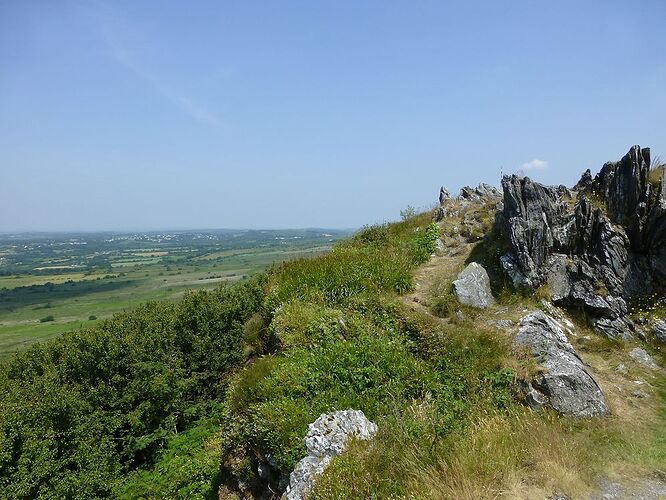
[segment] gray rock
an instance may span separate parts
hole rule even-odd
[[[439,222],[446,218],[449,214],[448,210],[444,207],[443,206],[439,206],[434,209],[433,213],[432,218],[434,222]]]
[[[643,349],[638,347],[633,349],[628,353],[631,358],[640,364],[652,370],[659,370],[659,367],[653,358]]]
[[[621,363],[613,370],[617,373],[625,375],[629,372],[628,371],[625,365]]]
[[[527,401],[533,408],[539,409],[547,403],[560,414],[573,417],[591,417],[608,415],[610,411],[600,387],[589,373],[567,338],[560,323],[540,310],[536,311],[521,319],[519,331],[515,338],[516,343],[528,347],[545,371],[530,381],[524,381],[523,386],[527,388],[525,392]]]
[[[582,175],[580,180],[578,182],[574,187],[574,190],[587,190],[591,188],[593,180],[590,169],[587,169]]]
[[[439,201],[440,205],[444,203],[446,201],[451,198],[449,191],[443,186],[440,188],[439,197]]]
[[[499,201],[501,195],[498,190],[494,187],[484,183],[480,183],[478,187],[474,188],[467,186],[463,187],[460,192],[459,199],[470,201],[488,201],[495,200]]]
[[[532,288],[534,285],[532,281],[524,275],[513,253],[509,253],[500,257],[500,263],[504,271],[505,271],[512,281],[514,288],[518,289],[525,288]]]
[[[495,326],[499,329],[507,329],[512,328],[514,324],[513,321],[506,319],[500,319],[495,322]]]
[[[490,287],[490,281],[487,271],[479,264],[473,261],[462,271],[458,274],[457,278],[453,283],[453,290],[460,303],[477,308],[486,308],[494,303],[494,301]]]
[[[294,471],[290,474],[289,484],[282,498],[288,500],[303,500],[313,489],[317,476],[321,475],[333,458],[343,453],[347,446],[349,439],[353,437],[363,440],[370,440],[377,433],[377,426],[366,418],[362,411],[350,409],[322,415],[309,425],[309,429],[305,437],[304,442],[308,455],[296,464]]]
[[[593,180],[590,170],[585,172],[575,188],[578,199],[573,205],[573,193],[564,187],[544,186],[525,177],[505,176],[502,180],[504,203],[500,221],[510,244],[510,251],[500,258],[501,266],[517,288],[533,289],[546,282],[555,305],[585,310],[596,330],[610,338],[629,340],[642,334],[627,317],[627,301],[634,296],[656,290],[666,285],[666,178],[657,185],[649,181],[649,150],[635,146],[618,162],[605,164]]]
[[[609,479],[605,478],[599,481],[598,490],[587,497],[590,500],[658,500],[666,498],[666,480],[657,472],[651,477],[643,478],[624,484],[614,482]]]
[[[631,332],[632,328],[631,320],[627,318],[617,318],[613,319],[601,318],[592,321],[593,328],[607,337],[613,340],[618,340],[629,341],[633,340],[633,336]]]
[[[653,334],[656,340],[666,343],[666,321],[662,320],[657,320],[654,324]]]
[[[257,468],[258,476],[262,479],[266,480],[270,479],[273,473],[273,468],[267,463],[260,463]]]

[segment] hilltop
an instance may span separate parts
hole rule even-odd
[[[666,381],[662,351],[666,337],[666,186],[661,165],[651,165],[649,150],[635,146],[619,161],[605,164],[596,175],[586,171],[575,187],[544,186],[526,177],[504,176],[500,190],[488,185],[464,189],[455,197],[442,188],[434,211],[405,217],[401,222],[366,227],[321,256],[290,261],[234,286],[190,293],[177,303],[156,302],[14,355],[0,371],[0,491],[4,497],[231,498],[471,498],[658,498],[666,493]]]

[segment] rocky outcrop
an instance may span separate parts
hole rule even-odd
[[[457,278],[453,283],[453,290],[460,303],[473,307],[483,309],[493,304],[494,302],[490,286],[490,280],[487,271],[478,263],[472,262],[462,271],[458,274]]]
[[[568,340],[559,322],[541,311],[536,311],[521,319],[519,331],[514,340],[517,344],[527,347],[542,367],[543,372],[532,380],[522,382],[521,385],[528,403],[532,408],[539,410],[545,406],[549,406],[562,415],[574,417],[591,417],[608,415],[610,412],[603,393]]]
[[[343,453],[352,437],[363,440],[370,440],[377,433],[377,426],[366,418],[363,412],[359,410],[345,410],[327,414],[323,414],[309,425],[309,429],[305,437],[304,442],[308,455],[298,462],[290,476],[289,485],[282,498],[288,500],[303,500],[312,489],[317,476],[321,475],[333,458]]]
[[[516,287],[532,289],[547,283],[554,302],[559,305],[585,309],[596,329],[615,339],[631,339],[635,330],[633,323],[627,318],[628,302],[632,297],[666,286],[666,196],[664,182],[653,184],[649,178],[649,150],[635,146],[618,162],[605,164],[594,179],[588,169],[572,191],[563,186],[555,187],[544,186],[525,177],[505,176],[502,181],[504,204],[502,219],[511,250],[500,258],[500,264]]]
[[[476,188],[468,186],[462,188],[459,195],[455,197],[451,196],[445,187],[440,187],[439,200],[439,205],[434,209],[432,217],[435,222],[439,222],[447,217],[459,215],[461,210],[477,204],[491,202],[499,202],[502,197],[500,192],[494,187],[484,183],[480,183]]]

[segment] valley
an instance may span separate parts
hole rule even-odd
[[[177,300],[188,290],[217,288],[221,284],[242,280],[271,265],[295,258],[318,255],[328,251],[336,240],[349,233],[343,230],[306,229],[302,230],[219,230],[176,232],[120,233],[60,233],[10,234],[0,235],[0,360],[35,343],[74,329],[92,326],[118,312],[125,311],[151,300]]]

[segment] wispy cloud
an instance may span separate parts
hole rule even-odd
[[[133,25],[130,20],[114,7],[100,0],[92,0],[90,4],[97,26],[99,35],[110,57],[117,63],[154,88],[156,92],[191,118],[205,125],[217,127],[223,124],[220,118],[205,106],[185,93],[174,88],[167,79],[150,70],[135,54],[127,40],[138,31]]]
[[[536,159],[531,160],[520,165],[520,170],[528,171],[531,170],[543,170],[548,168],[548,162],[544,160]]]

